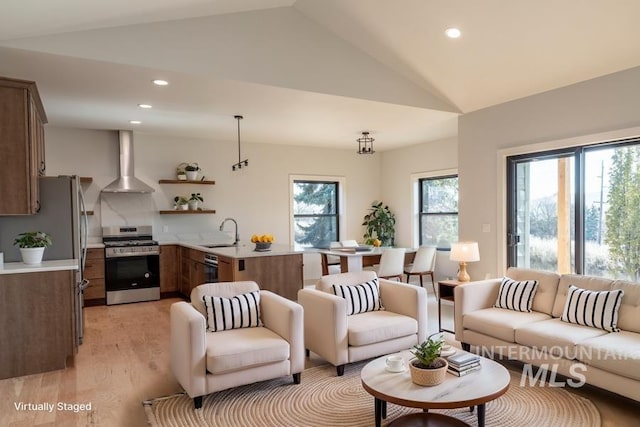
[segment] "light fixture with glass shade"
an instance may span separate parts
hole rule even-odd
[[[375,139],[369,136],[369,131],[362,131],[362,137],[357,139],[359,146],[358,154],[372,154],[375,152],[373,148],[373,143]]]
[[[466,270],[466,266],[467,262],[476,262],[480,260],[478,242],[463,242],[453,243],[451,249],[450,256],[450,260],[459,262],[459,270],[457,278],[458,282],[466,282],[470,281],[470,277]]]

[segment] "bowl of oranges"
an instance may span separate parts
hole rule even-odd
[[[265,234],[261,235],[253,234],[250,241],[256,245],[254,250],[259,252],[270,251],[272,243],[275,240],[272,234]]]

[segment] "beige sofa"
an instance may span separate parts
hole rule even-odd
[[[374,271],[361,271],[323,276],[317,283],[315,289],[303,289],[298,292],[298,301],[304,308],[304,336],[306,349],[319,355],[337,368],[337,374],[342,376],[346,364],[386,354],[408,349],[414,345],[425,340],[427,335],[427,293],[424,288],[378,278],[380,295],[384,309],[347,316],[347,304],[344,298],[334,295],[332,291],[332,285],[355,285],[370,281],[377,277]]]
[[[510,268],[506,275],[515,280],[538,280],[539,284],[534,298],[531,312],[521,312],[494,307],[502,279],[493,279],[468,283],[455,287],[455,337],[466,348],[470,345],[478,346],[485,355],[496,355],[547,368],[567,377],[580,379],[580,374],[591,384],[640,402],[640,283],[577,275],[563,275],[535,270]],[[604,330],[565,322],[561,320],[569,285],[591,290],[610,290],[623,289],[624,293],[618,313],[618,327],[621,332],[608,332]]]

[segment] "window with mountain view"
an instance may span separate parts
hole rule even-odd
[[[568,273],[572,272],[591,275],[634,280],[640,280],[640,139],[622,141],[508,158],[508,265]]]
[[[310,181],[294,180],[293,185],[293,214],[295,243],[301,246],[309,247],[328,248],[330,242],[339,240],[339,220],[338,197],[339,183],[328,181]]]

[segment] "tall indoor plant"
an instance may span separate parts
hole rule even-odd
[[[25,264],[38,264],[42,261],[44,249],[52,245],[51,237],[46,233],[39,231],[32,232],[28,232],[22,233],[15,238],[14,245],[19,247],[20,249],[22,259]]]
[[[374,201],[369,209],[369,213],[365,215],[362,225],[366,227],[366,231],[364,235],[365,243],[368,244],[373,244],[377,238],[383,246],[393,246],[395,234],[395,216],[391,211],[388,206],[378,201]]]

